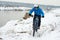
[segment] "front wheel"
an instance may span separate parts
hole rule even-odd
[[[34,29],[33,32],[33,38],[35,34],[36,31],[37,33],[37,29]]]
[[[35,34],[35,28],[33,31],[33,38]]]

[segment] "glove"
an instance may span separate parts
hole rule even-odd
[[[31,14],[28,15],[31,16]]]
[[[29,16],[33,17],[33,15],[29,14]]]
[[[41,17],[44,18],[44,16]]]

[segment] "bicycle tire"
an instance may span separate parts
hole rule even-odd
[[[33,38],[35,34],[35,28],[33,31]]]

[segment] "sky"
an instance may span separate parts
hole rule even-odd
[[[19,2],[28,3],[39,4],[49,5],[53,5],[60,6],[60,0],[0,0],[1,1],[6,1],[15,2]]]

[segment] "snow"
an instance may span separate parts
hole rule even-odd
[[[25,10],[30,9],[32,8],[24,7],[0,7],[1,10],[9,10],[18,9]]]
[[[56,13],[52,13],[54,12],[53,11],[56,11],[54,10],[53,9],[52,12],[51,12],[47,13],[46,11],[45,16],[46,17],[41,19],[42,23],[41,21],[41,26],[39,30],[38,29],[38,33],[37,31],[34,38],[32,35],[32,26],[33,18],[31,17],[26,20],[23,19],[19,20],[12,20],[7,22],[7,24],[0,28],[0,38],[3,38],[0,40],[60,40],[60,26],[59,28],[60,24],[60,17],[56,17]],[[56,12],[58,12],[59,9],[55,9],[58,10]],[[59,20],[58,21],[58,19],[59,19]]]
[[[52,12],[56,13],[60,13],[60,8],[53,10]]]

